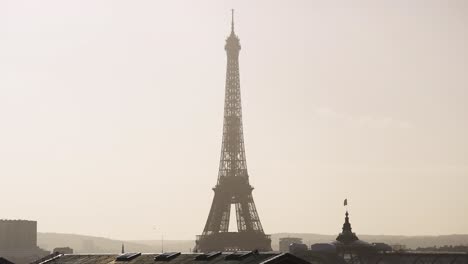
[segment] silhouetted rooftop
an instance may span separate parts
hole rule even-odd
[[[309,264],[309,262],[288,253],[267,252],[255,253],[255,252],[245,255],[246,252],[238,252],[243,254],[236,254],[241,257],[232,257],[232,253],[223,252],[222,254],[216,254],[212,257],[204,258],[199,256],[208,255],[210,254],[195,253],[181,254],[167,260],[155,260],[156,257],[163,254],[142,254],[128,260],[117,260],[118,254],[67,254],[42,262],[44,264],[52,264],[56,263],[65,264],[105,264],[118,263],[139,264],[154,263],[169,264],[240,264]]]
[[[0,257],[0,264],[14,264],[14,263],[2,257]]]

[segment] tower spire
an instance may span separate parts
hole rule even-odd
[[[359,240],[355,233],[352,232],[352,228],[349,220],[349,216],[348,209],[346,209],[345,217],[345,221],[342,228],[342,231],[338,236],[336,240],[341,242],[345,244],[347,244],[357,240]],[[345,205],[347,205],[347,201],[345,199]]]
[[[231,27],[231,32],[234,33],[234,9],[231,9],[232,14]]]

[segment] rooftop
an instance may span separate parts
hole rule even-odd
[[[155,264],[161,263],[174,264],[260,264],[309,264],[309,262],[288,253],[269,252],[261,253],[253,251],[252,252],[218,253],[208,253],[204,254],[200,253],[185,253],[181,254],[177,252],[173,252],[161,254],[156,254],[124,253],[128,256],[133,255],[127,259],[117,254],[67,254],[58,256],[42,262],[40,264],[52,264],[56,263],[65,264],[109,264],[113,263],[144,264],[148,263]],[[162,258],[157,256],[168,255],[174,255],[176,256],[169,258]]]

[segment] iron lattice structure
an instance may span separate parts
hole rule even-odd
[[[225,49],[227,54],[227,66],[225,90],[225,98],[223,132],[223,136],[217,184],[213,189],[215,193],[213,201],[203,233],[197,239],[195,250],[200,252],[250,250],[271,251],[271,238],[264,233],[252,196],[253,187],[249,183],[243,134],[241,99],[239,72],[239,54],[241,47],[240,42],[234,31],[234,19],[232,18],[231,34],[226,41]],[[238,232],[229,232],[231,205],[235,205]]]

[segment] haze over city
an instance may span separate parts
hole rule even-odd
[[[221,148],[226,70],[225,40],[231,29],[231,8],[235,8],[235,25],[242,47],[239,56],[246,158],[256,206],[266,233],[290,232],[336,234],[340,231],[344,215],[343,200],[347,197],[354,230],[362,234],[417,235],[468,234],[468,229],[468,164],[468,48],[468,1],[370,1],[214,1],[70,1],[46,0],[42,1],[0,1],[0,173],[2,180],[0,218],[37,220],[39,232],[73,233],[122,239],[193,239],[202,232],[213,198],[212,188],[216,183]]]

